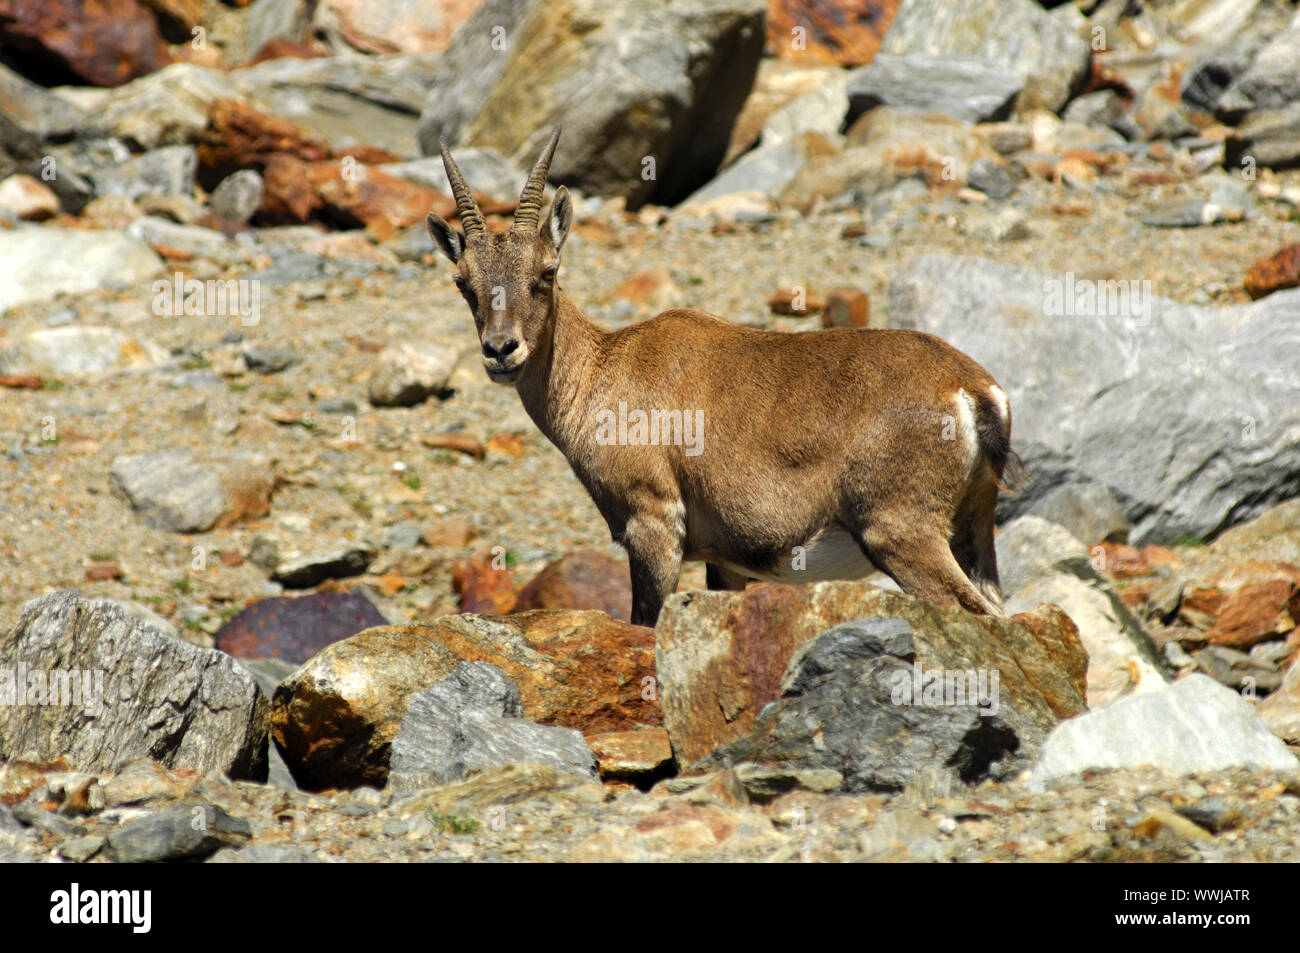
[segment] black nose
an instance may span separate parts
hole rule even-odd
[[[518,347],[518,342],[515,338],[511,337],[499,343],[488,340],[482,341],[482,351],[485,357],[499,361],[515,351]]]

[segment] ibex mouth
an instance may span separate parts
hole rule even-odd
[[[522,372],[522,363],[508,367],[492,366],[485,366],[487,374],[492,381],[496,383],[508,384],[515,382]]]

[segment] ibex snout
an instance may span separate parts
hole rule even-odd
[[[521,351],[519,339],[510,331],[485,333],[481,339],[482,360],[489,377],[496,382],[511,382],[518,376],[527,357],[527,350]]]

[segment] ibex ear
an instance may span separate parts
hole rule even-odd
[[[571,227],[573,215],[572,202],[566,187],[560,186],[557,190],[546,218],[540,228],[541,233],[549,237],[557,253],[561,250]]]
[[[463,234],[451,226],[443,219],[435,213],[431,212],[427,214],[426,223],[428,232],[433,241],[453,264],[459,261],[464,250],[465,242]]]

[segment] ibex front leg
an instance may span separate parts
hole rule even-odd
[[[631,622],[638,625],[654,627],[664,601],[677,587],[683,554],[683,535],[676,520],[641,516],[636,516],[628,521],[622,540],[629,557],[631,583],[633,596]]]

